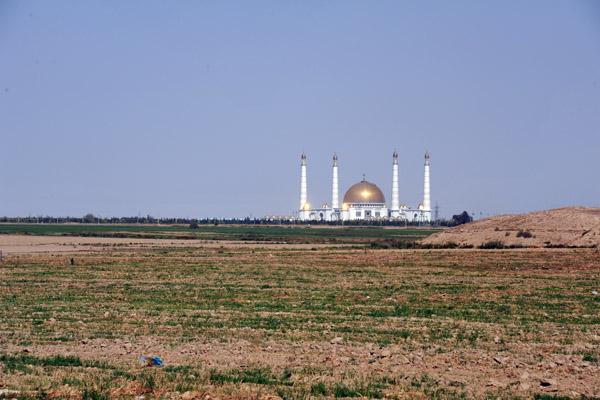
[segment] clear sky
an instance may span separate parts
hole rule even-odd
[[[290,214],[299,206],[300,154],[305,150],[308,164],[308,199],[314,206],[331,202],[332,154],[339,155],[340,196],[364,174],[391,200],[392,152],[397,149],[400,161],[400,202],[415,206],[422,202],[424,152],[431,153],[432,204],[438,203],[444,218],[465,210],[486,214],[517,213],[567,206],[600,206],[600,2],[596,1],[236,1],[57,1],[0,0],[0,216],[50,215],[79,217],[89,212],[103,216],[141,215],[192,217],[259,217],[269,214]]]

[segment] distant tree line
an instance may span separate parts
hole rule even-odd
[[[248,225],[320,225],[369,226],[408,226],[412,227],[419,226],[453,226],[472,221],[472,219],[465,210],[462,214],[456,215],[450,220],[441,219],[430,223],[380,219],[381,220],[355,221],[304,221],[274,218],[204,218],[200,219],[192,218],[179,218],[165,217],[157,218],[150,215],[142,216],[116,217],[102,217],[89,213],[81,217],[60,217],[46,216],[10,217],[0,217],[0,223],[58,224],[67,223],[96,224],[134,224],[155,225],[159,224],[172,225],[187,225],[193,229],[203,225],[237,225],[241,224]]]
[[[14,217],[0,217],[0,223],[58,224],[67,223],[96,224],[137,224],[154,225],[158,224],[173,225],[189,225],[192,229],[204,225],[237,225],[241,224],[248,225],[322,225],[370,226],[429,226],[429,223],[409,222],[394,220],[348,221],[306,221],[272,218],[204,218],[200,219],[190,218],[157,218],[149,215],[145,216],[123,217],[102,217],[91,214],[87,214],[82,217],[64,217],[42,216]],[[441,221],[442,227],[446,221]]]
[[[87,214],[82,217],[73,217],[69,216],[65,217],[41,216],[15,217],[0,217],[0,223],[72,223],[95,224],[160,224],[189,224],[192,219],[190,218],[156,218],[150,215],[144,216],[122,217],[105,217],[95,216],[92,214]]]

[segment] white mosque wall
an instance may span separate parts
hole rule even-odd
[[[398,211],[392,211],[385,207],[349,207],[348,210],[327,208],[322,208],[298,211],[298,220],[303,221],[325,221],[329,222],[342,221],[367,221],[381,219],[391,219],[410,222],[431,222],[431,211],[420,209],[403,208]]]
[[[348,211],[349,211],[349,220],[369,220],[373,218],[387,218],[389,215],[389,211],[387,207],[350,207]]]

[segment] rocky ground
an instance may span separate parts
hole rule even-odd
[[[576,343],[568,346],[552,341],[536,344],[514,343],[507,344],[500,334],[483,348],[467,349],[451,349],[441,352],[442,346],[434,345],[423,348],[422,343],[414,342],[384,346],[373,343],[356,343],[337,336],[328,341],[254,341],[230,338],[226,342],[216,339],[208,341],[202,338],[188,344],[169,345],[167,337],[155,336],[133,338],[84,340],[76,344],[13,346],[3,346],[3,352],[18,354],[34,354],[38,357],[46,357],[58,354],[68,355],[125,366],[134,371],[140,369],[139,354],[159,354],[167,366],[194,366],[189,375],[181,377],[189,384],[189,389],[182,393],[156,388],[156,393],[168,397],[181,397],[185,393],[200,397],[209,394],[213,397],[222,397],[224,388],[203,384],[205,370],[227,371],[268,366],[271,371],[292,371],[289,380],[293,384],[310,386],[316,382],[324,382],[331,386],[340,381],[367,381],[376,376],[387,376],[398,381],[396,385],[380,392],[388,398],[420,398],[428,395],[423,390],[427,384],[435,388],[429,394],[435,393],[440,387],[462,389],[471,397],[480,398],[492,393],[509,391],[516,396],[527,398],[533,393],[562,394],[577,398],[582,395],[600,397],[600,385],[597,379],[600,373],[597,362],[584,361],[581,353],[596,349],[600,343],[600,337],[593,334],[589,341]],[[237,396],[256,395],[269,395],[269,391],[247,385]],[[114,389],[115,394],[127,387],[136,396],[149,390],[134,383]],[[77,388],[60,385],[52,389],[57,393],[68,393]],[[67,374],[64,370],[56,369],[55,373],[46,378],[59,380]],[[439,392],[439,398],[454,398]],[[273,392],[270,396],[277,397],[282,393]],[[11,386],[5,375],[4,385]]]

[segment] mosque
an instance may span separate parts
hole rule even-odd
[[[301,174],[300,207],[297,218],[302,221],[328,221],[377,220],[381,219],[406,221],[411,222],[431,222],[430,180],[429,169],[429,155],[427,151],[425,157],[424,188],[423,203],[414,208],[404,205],[400,205],[399,198],[398,173],[398,154],[395,150],[393,154],[392,193],[392,200],[391,207],[387,207],[384,194],[376,184],[367,181],[364,177],[362,181],[351,186],[346,192],[340,207],[339,199],[338,178],[338,158],[336,153],[333,157],[333,177],[331,206],[325,204],[320,208],[312,208],[307,198],[306,155],[302,153]]]

